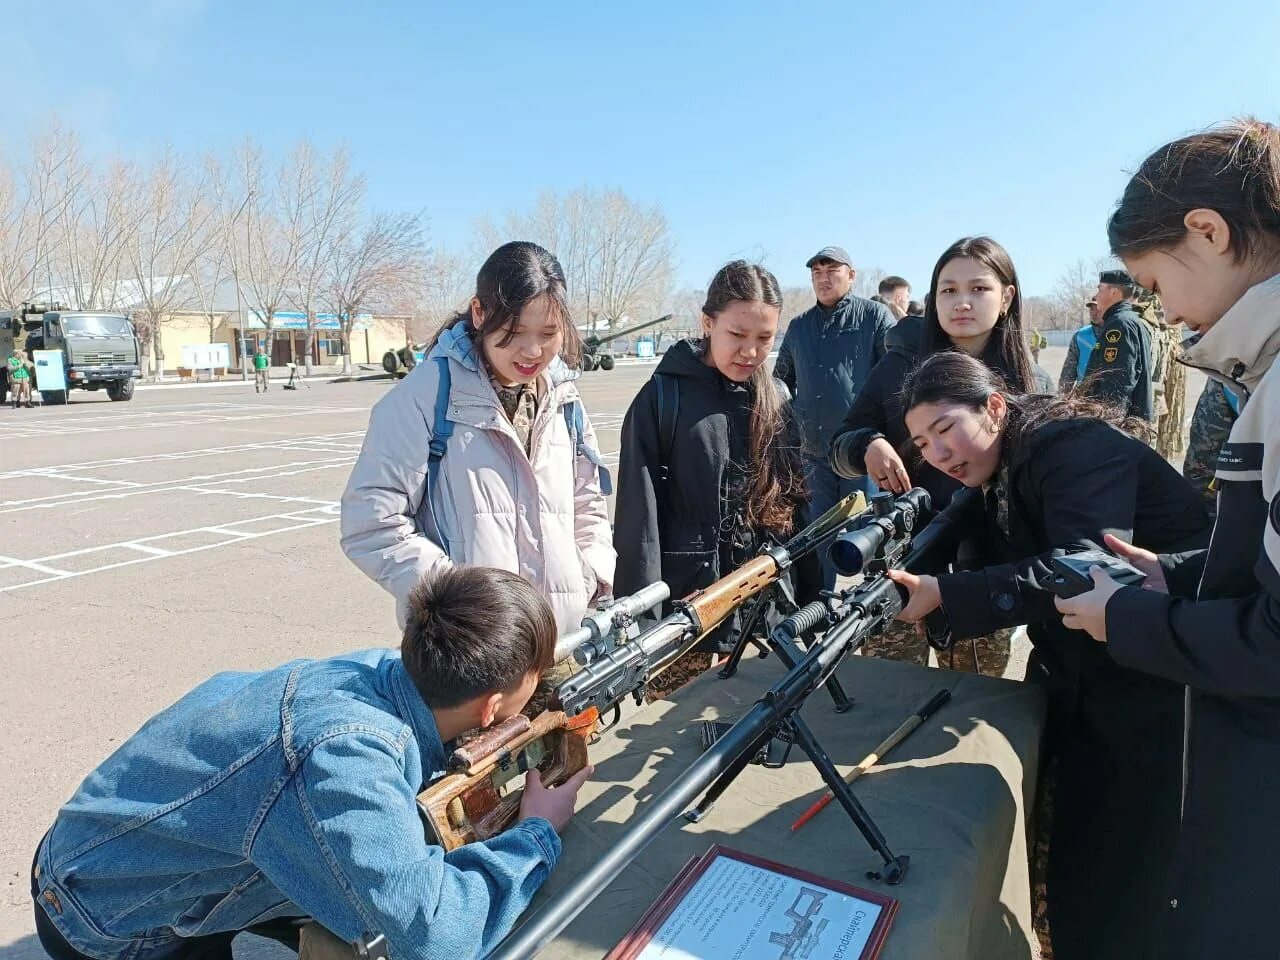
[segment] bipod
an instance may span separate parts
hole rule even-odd
[[[774,632],[767,623],[761,635],[756,634],[771,602],[785,617],[794,614],[799,609],[789,585],[780,579],[757,597],[743,623],[743,627],[725,664],[717,675],[722,679],[728,679],[735,675],[748,644],[752,643],[761,649],[762,659],[771,650],[777,652],[780,659],[789,670],[793,667],[799,658],[786,659],[773,636]],[[845,713],[853,707],[853,701],[847,695],[834,675],[827,680],[826,686],[838,713]],[[824,597],[834,596],[824,591]]]
[[[901,882],[908,868],[910,856],[895,856],[877,825],[846,783],[823,746],[800,714],[802,700],[768,726],[750,747],[738,755],[719,775],[695,807],[683,814],[689,822],[699,822],[766,744],[776,737],[800,747],[817,769],[826,784],[868,843],[883,860],[883,870],[869,872],[868,877],[893,885]],[[792,671],[804,656],[795,643],[773,630],[769,644],[786,668]],[[836,693],[845,696],[833,674],[825,683],[835,699]]]

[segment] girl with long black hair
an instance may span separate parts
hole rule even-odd
[[[1047,688],[1049,708],[1047,755],[1054,777],[1047,885],[1050,929],[1057,960],[1152,959],[1177,826],[1182,727],[1182,691],[1177,684],[1120,666],[1084,632],[1064,626],[1047,588],[1053,556],[1098,548],[1110,534],[1163,553],[1195,549],[1207,543],[1210,522],[1197,495],[1161,456],[1129,432],[1108,407],[1075,397],[1030,396],[1007,390],[992,368],[961,352],[945,351],[929,357],[907,380],[903,390],[906,428],[913,444],[930,466],[963,486],[985,490],[976,519],[983,568],[931,577],[891,571],[890,576],[909,590],[911,599],[898,619],[914,623],[940,607],[957,639],[1025,622],[1034,647],[1026,678]]]
[[[766,362],[776,337],[782,301],[776,277],[761,266],[738,259],[723,266],[711,281],[702,310],[702,339],[678,342],[665,353],[655,372],[634,398],[623,423],[614,540],[619,557],[615,591],[623,596],[659,579],[666,581],[675,600],[708,585],[754,556],[768,539],[783,539],[797,530],[805,493],[799,439],[784,386],[772,376]],[[703,651],[725,651],[733,645],[736,624],[733,620],[702,644]]]

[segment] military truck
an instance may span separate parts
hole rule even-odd
[[[0,364],[17,351],[31,360],[36,350],[61,350],[68,389],[105,390],[112,401],[126,401],[132,398],[140,370],[141,351],[134,327],[128,318],[122,315],[95,311],[71,311],[59,306],[27,303],[16,310],[0,311]],[[58,404],[67,402],[67,390],[41,391],[43,403]],[[0,372],[0,403],[4,402],[9,389],[6,372]]]

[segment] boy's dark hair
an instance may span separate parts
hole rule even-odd
[[[494,568],[461,566],[448,568],[425,577],[409,594],[407,620],[401,646],[402,661],[419,694],[431,708],[454,707],[477,696],[514,687],[531,672],[543,672],[553,664],[557,632],[553,613],[546,601],[526,579],[512,573]]]
[[[1120,256],[1173,247],[1186,236],[1185,217],[1191,210],[1202,208],[1215,210],[1229,226],[1231,249],[1237,263],[1259,252],[1271,256],[1280,242],[1280,127],[1251,118],[1242,118],[1166,144],[1150,155],[1129,182],[1107,226],[1112,253]]]
[[[884,278],[879,282],[878,289],[878,293],[882,296],[890,295],[897,289],[904,287],[910,288],[909,281],[899,276],[893,275]]]

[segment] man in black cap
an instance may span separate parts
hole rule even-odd
[[[818,303],[792,320],[783,339],[774,373],[793,392],[795,411],[803,432],[803,450],[810,496],[810,517],[817,517],[847,494],[859,489],[869,493],[874,489],[869,479],[849,480],[838,477],[828,464],[829,443],[876,362],[883,356],[885,334],[895,323],[887,306],[854,295],[852,289],[856,273],[848,253],[841,247],[827,245],[806,262]],[[825,588],[833,588],[837,573],[824,554],[821,560]]]
[[[1083,388],[1088,395],[1123,407],[1127,415],[1153,421],[1154,410],[1150,337],[1145,325],[1130,302],[1138,290],[1128,272],[1121,270],[1108,270],[1101,273],[1095,299],[1101,319],[1097,346],[1090,357],[1085,373]]]

